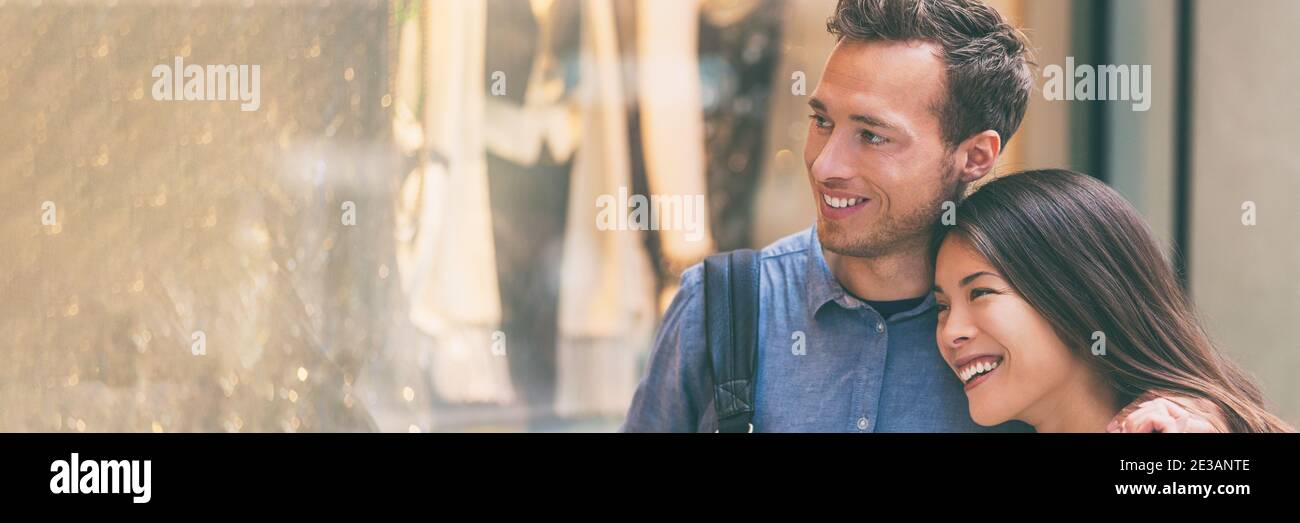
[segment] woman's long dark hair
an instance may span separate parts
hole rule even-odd
[[[947,234],[962,234],[1053,327],[1059,337],[1097,371],[1114,390],[1122,406],[1146,391],[1165,391],[1211,401],[1220,408],[1232,432],[1274,432],[1294,430],[1264,408],[1263,396],[1254,380],[1213,345],[1157,243],[1137,211],[1118,193],[1092,177],[1065,170],[1036,170],[1008,175],[985,184],[958,206],[955,225],[942,229],[935,240],[935,248]],[[1105,334],[1105,355],[1094,356],[1091,350],[1094,331]]]

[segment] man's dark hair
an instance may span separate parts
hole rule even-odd
[[[1005,21],[997,11],[978,0],[839,0],[834,15],[827,20],[827,30],[840,41],[926,41],[941,46],[946,67],[946,97],[935,109],[940,118],[945,145],[954,147],[970,136],[991,128],[999,134],[1004,148],[1022,121],[1033,84],[1028,42],[1023,33]]]

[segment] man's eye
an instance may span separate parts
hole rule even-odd
[[[877,145],[882,144],[888,141],[887,139],[881,136],[866,130],[863,130],[860,135],[861,139],[869,144],[873,145]]]
[[[829,123],[826,119],[819,115],[815,114],[810,114],[809,117],[814,123],[818,128],[826,129],[830,127]]]

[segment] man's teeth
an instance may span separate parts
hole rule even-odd
[[[831,197],[823,193],[823,200],[830,206],[834,208],[844,208],[853,206],[865,200],[865,198],[839,198]]]
[[[1001,360],[981,360],[981,361],[969,364],[958,371],[958,373],[963,382],[968,382],[979,374],[988,372],[998,367]]]

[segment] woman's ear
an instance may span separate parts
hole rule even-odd
[[[992,171],[1001,150],[1001,137],[995,130],[985,130],[968,138],[958,146],[956,158],[961,182],[968,184],[978,180]]]

